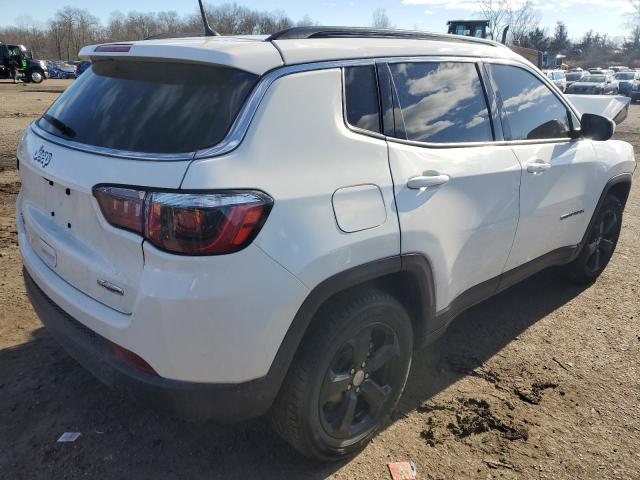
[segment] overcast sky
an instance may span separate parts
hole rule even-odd
[[[477,17],[477,2],[473,0],[280,0],[236,0],[238,4],[261,10],[281,10],[296,21],[306,14],[323,25],[370,25],[374,9],[384,8],[394,25],[399,28],[416,28],[429,31],[442,32],[446,30],[446,20]],[[591,29],[617,36],[627,34],[627,14],[630,10],[630,0],[534,0],[542,16],[542,24],[552,30],[557,20],[562,20],[567,23],[571,37],[576,38]],[[126,12],[133,10],[144,12],[168,10],[174,10],[181,14],[194,13],[197,8],[197,0],[110,0],[106,1],[74,0],[34,0],[20,1],[2,0],[3,4],[0,25],[6,26],[17,23],[22,15],[28,15],[38,21],[44,22],[65,5],[87,9],[104,21],[115,10]],[[210,5],[228,3],[223,1],[209,1]]]

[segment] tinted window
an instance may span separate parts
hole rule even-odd
[[[367,130],[381,133],[380,122],[378,92],[375,70],[373,66],[363,66],[361,67],[351,67],[345,69],[345,84],[346,110],[347,120],[350,125]]]
[[[257,79],[256,75],[231,68],[189,64],[124,61],[98,61],[81,75],[55,102],[38,122],[39,126],[52,134],[90,145],[140,152],[169,153],[187,152],[214,145],[221,141]]]
[[[570,130],[569,126],[567,109],[551,91],[548,87],[533,75],[523,69],[505,65],[491,65],[493,87],[502,101],[505,127],[505,137],[509,140],[546,139],[568,137]]]
[[[438,143],[478,142],[494,140],[484,94],[475,65],[471,63],[419,63],[398,63],[389,65],[397,91],[407,139],[424,142]]]

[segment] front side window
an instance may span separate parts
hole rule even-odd
[[[344,76],[345,88],[345,101],[347,122],[352,126],[377,133],[381,133],[379,108],[378,91],[375,68],[372,66],[359,66],[353,67],[345,68]]]
[[[553,93],[545,84],[529,72],[521,68],[507,65],[493,64],[490,68],[492,85],[496,93],[502,102],[503,120],[503,126],[506,140],[528,140],[553,139],[569,137],[570,127],[567,108]]]
[[[493,141],[493,134],[484,92],[475,63],[441,62],[389,63],[390,69],[396,89],[404,128],[408,140],[431,143],[459,143]]]

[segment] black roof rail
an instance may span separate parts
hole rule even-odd
[[[282,30],[274,33],[264,40],[268,41],[294,39],[335,38],[377,38],[410,39],[452,41],[480,43],[494,46],[497,44],[490,40],[473,37],[406,30],[388,29],[380,29],[365,27],[313,26],[305,27],[294,27]]]

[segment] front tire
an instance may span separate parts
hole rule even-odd
[[[568,278],[578,283],[592,283],[600,276],[608,264],[616,248],[620,233],[622,224],[623,207],[619,199],[613,195],[607,195],[597,213],[596,218],[587,235],[585,243],[578,257],[572,262],[564,267],[564,272]]]
[[[30,70],[26,77],[27,81],[37,84],[41,83],[44,79],[45,76],[43,71],[38,69]]]
[[[340,295],[320,310],[298,351],[270,414],[271,425],[283,438],[304,455],[316,461],[334,461],[362,450],[375,435],[394,409],[404,388],[410,367],[413,347],[413,333],[410,319],[405,309],[395,298],[380,290],[368,289]]]

